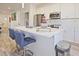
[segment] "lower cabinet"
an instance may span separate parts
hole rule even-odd
[[[61,26],[63,30],[64,28],[63,35],[63,39],[67,41],[74,42],[74,21],[69,19],[63,19],[65,20],[61,20]]]
[[[72,42],[77,43],[79,44],[79,19],[68,19],[64,20],[61,20],[61,26],[63,30],[64,28],[63,34],[63,38],[64,40]]]
[[[75,27],[75,35],[74,38],[75,36],[75,41],[74,42],[79,44],[79,19],[75,19],[74,23]]]

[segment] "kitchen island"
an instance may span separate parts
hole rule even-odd
[[[62,40],[62,29],[52,28],[35,28],[37,27],[31,28],[26,28],[22,26],[17,26],[19,27],[15,27],[15,29],[23,31],[26,35],[27,37],[27,34],[31,35],[35,40],[36,38],[36,42],[29,45],[26,47],[29,48],[34,54],[34,56],[54,56],[55,54],[55,49],[54,49],[56,44],[60,41]]]

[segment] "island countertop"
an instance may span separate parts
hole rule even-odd
[[[49,38],[58,33],[63,31],[63,29],[53,28],[47,27],[49,28],[41,28],[39,27],[27,28],[23,26],[19,26],[14,28],[20,30],[24,31],[35,34],[40,35],[47,37],[49,37]]]

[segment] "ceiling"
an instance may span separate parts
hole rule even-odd
[[[4,14],[10,14],[10,12],[11,12],[22,9],[22,3],[0,3],[0,15],[1,13]],[[44,3],[26,3],[24,4],[24,8],[29,8],[29,5],[31,4],[35,6],[44,5]]]

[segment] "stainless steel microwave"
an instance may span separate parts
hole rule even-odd
[[[49,19],[60,19],[61,17],[61,13],[59,12],[52,12],[54,13],[50,13],[49,17],[51,18]]]

